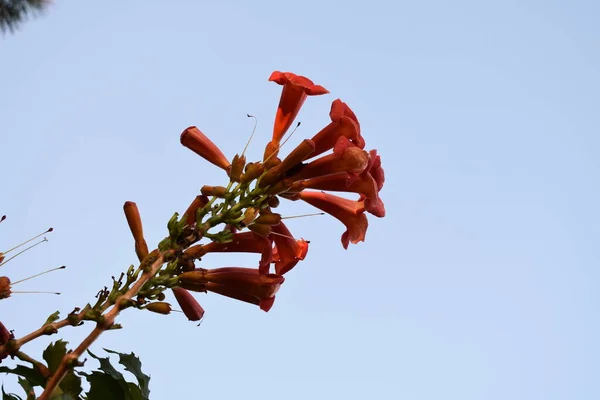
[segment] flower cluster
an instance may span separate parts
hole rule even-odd
[[[206,186],[185,213],[184,219],[188,225],[206,226],[203,220],[208,208],[230,217],[219,220],[227,225],[220,235],[213,235],[210,243],[193,245],[183,252],[180,262],[182,269],[178,277],[178,288],[199,292],[212,292],[257,305],[266,312],[272,307],[277,292],[284,280],[284,275],[306,256],[309,242],[294,238],[278,213],[272,210],[278,206],[280,198],[293,201],[301,200],[336,218],[344,224],[346,229],[341,238],[343,247],[364,241],[368,225],[366,212],[378,217],[385,217],[385,207],[379,195],[384,183],[384,173],[377,150],[365,151],[365,143],[357,117],[347,104],[338,99],[333,101],[329,115],[332,121],[311,138],[304,140],[283,158],[278,158],[283,138],[292,125],[307,97],[330,93],[323,87],[315,84],[307,78],[288,72],[274,71],[269,80],[282,85],[282,91],[275,118],[272,138],[266,145],[262,162],[247,162],[244,154],[236,156],[230,161],[214,143],[195,126],[185,129],[181,135],[181,144],[226,172],[230,180],[229,187]],[[195,268],[194,261],[212,252],[248,252],[260,254],[260,261],[257,269],[233,267],[210,269]],[[185,312],[193,298],[178,295],[177,299]],[[349,192],[359,196],[353,200],[327,192]],[[221,199],[225,205],[213,206],[215,199]],[[210,237],[205,228],[204,237]]]

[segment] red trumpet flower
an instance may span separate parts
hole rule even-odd
[[[303,76],[300,76],[290,72],[284,72],[274,71],[268,79],[283,86],[282,92],[275,119],[272,141],[278,144],[293,122],[297,115],[307,96],[312,95],[320,95],[329,93],[330,92],[321,86],[315,84],[309,79]]]
[[[364,240],[368,226],[368,221],[364,211],[364,201],[354,201],[350,200],[323,192],[304,191],[297,194],[295,198],[300,199],[329,214],[341,221],[345,225],[347,229],[342,236],[341,241],[346,250],[350,242],[354,244]]]
[[[271,236],[276,245],[273,251],[273,260],[275,264],[275,270],[278,275],[283,275],[291,270],[299,261],[304,260],[308,251],[308,242],[303,239],[295,240],[285,224],[282,221],[280,224],[272,227],[273,234]]]
[[[356,146],[362,150],[365,146],[365,142],[360,133],[360,125],[357,118],[354,113],[347,105],[338,98],[332,104],[330,112],[330,117],[332,122],[315,135],[312,139],[315,144],[315,151],[306,158],[313,158],[333,148],[340,137],[346,137]]]
[[[204,251],[204,254],[210,252],[240,252],[257,253],[261,254],[261,259],[259,265],[259,272],[262,274],[268,274],[271,261],[272,261],[272,240],[266,237],[261,236],[251,231],[249,232],[237,233],[232,236],[231,241],[226,243],[212,242],[202,246]]]
[[[368,164],[364,171],[360,174],[356,180],[349,182],[347,173],[339,173],[331,175],[322,176],[297,182],[296,181],[289,191],[298,192],[308,188],[313,189],[346,192],[360,193],[360,200],[364,200],[365,210],[370,213],[378,217],[385,217],[385,208],[383,203],[378,194],[383,186],[384,178],[384,173],[381,167],[381,160],[376,150],[371,150],[369,154],[369,159]]]
[[[208,270],[199,269],[181,274],[178,279],[181,285],[192,288],[197,288],[210,291],[246,302],[259,305],[264,311],[268,311],[273,304],[275,295],[284,281],[284,277],[276,274],[261,274],[258,270],[238,267],[226,267]]]

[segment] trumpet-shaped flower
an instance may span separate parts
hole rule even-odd
[[[307,97],[310,95],[320,95],[329,93],[330,92],[321,86],[315,84],[308,78],[289,72],[274,71],[268,79],[283,86],[282,92],[274,123],[272,142],[278,144],[293,122]]]
[[[323,192],[305,191],[301,191],[296,197],[331,215],[339,220],[345,225],[347,229],[342,236],[341,241],[346,250],[350,242],[354,244],[364,240],[368,226],[368,221],[364,211],[364,201],[354,201],[350,200]]]

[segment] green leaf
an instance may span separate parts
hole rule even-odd
[[[18,380],[19,385],[23,388],[26,394],[26,400],[34,400],[37,398],[36,397],[32,384],[26,379],[19,377]]]
[[[43,353],[43,357],[46,362],[51,373],[53,373],[56,371],[67,351],[66,346],[68,342],[61,340],[59,340],[54,343],[50,343],[46,349]]]
[[[94,358],[99,361],[100,365],[100,371],[101,371],[108,375],[122,388],[124,392],[129,392],[127,382],[122,374],[114,368],[110,362],[109,357],[102,358],[97,356],[88,350],[88,353]]]
[[[148,399],[150,392],[149,387],[149,383],[150,377],[142,372],[141,366],[141,362],[138,357],[136,357],[134,353],[129,354],[125,354],[114,351],[107,349],[103,349],[110,353],[119,355],[119,363],[124,366],[126,371],[131,372],[136,378],[138,382],[144,399]]]
[[[13,369],[6,367],[0,367],[0,373],[14,374],[21,376],[25,378],[34,386],[41,386],[45,384],[46,380],[42,374],[36,369],[28,367],[22,365],[18,365]]]
[[[114,378],[107,374],[99,371],[94,371],[89,374],[82,372],[80,373],[85,376],[90,385],[90,389],[87,393],[87,400],[105,400],[109,399],[118,400],[130,400],[129,394],[125,392],[121,386]]]
[[[3,385],[2,388],[2,400],[22,400],[21,397],[18,396],[14,394],[7,394],[4,390]]]
[[[130,395],[132,400],[147,400],[147,396],[145,398],[140,387],[134,383],[130,382],[127,382],[129,390]]]
[[[55,312],[49,316],[44,324],[45,325],[50,324],[58,320],[59,318],[60,313],[61,312],[57,311]]]
[[[71,369],[65,376],[61,382],[59,386],[65,395],[71,396],[68,398],[78,399],[80,394],[83,390],[81,384],[81,378],[75,374]]]

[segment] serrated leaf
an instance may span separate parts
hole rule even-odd
[[[3,385],[1,390],[2,392],[2,400],[22,400],[22,398],[14,394],[7,394],[4,390]]]
[[[25,378],[34,386],[41,386],[45,384],[46,380],[42,374],[36,369],[28,367],[22,365],[18,365],[13,369],[6,367],[0,367],[0,373],[14,374],[21,376]]]
[[[44,324],[45,325],[50,324],[58,320],[59,318],[60,313],[61,312],[57,311],[55,312],[49,316]]]
[[[129,354],[125,354],[114,351],[107,349],[103,349],[106,351],[113,354],[117,354],[119,357],[119,363],[124,366],[126,371],[130,372],[136,377],[144,399],[148,399],[150,391],[149,388],[149,383],[150,377],[142,372],[141,366],[141,362],[138,357],[136,357],[134,353]]]
[[[50,343],[46,349],[43,353],[43,359],[47,362],[49,371],[53,373],[56,371],[67,351],[66,346],[68,342],[61,340],[59,340],[54,343]]]
[[[104,400],[108,399],[119,400],[129,400],[130,398],[128,393],[126,393],[116,380],[107,374],[99,371],[94,371],[89,374],[82,372],[80,373],[85,376],[90,385],[90,389],[87,393],[87,400]]]
[[[122,374],[114,368],[110,362],[109,357],[99,357],[94,354],[90,350],[86,351],[94,358],[99,361],[100,365],[100,371],[104,372],[113,378],[125,392],[129,392],[127,382]]]
[[[26,379],[19,377],[18,380],[19,385],[23,388],[26,394],[26,400],[34,400],[37,398],[36,397],[32,384]]]

